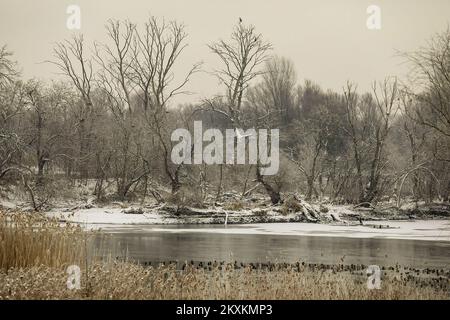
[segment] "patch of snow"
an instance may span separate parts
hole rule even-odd
[[[1,200],[0,203],[0,208],[11,209],[16,209],[17,205],[16,203],[9,201],[5,200]]]
[[[82,209],[71,212],[52,211],[47,213],[48,216],[57,218],[62,220],[74,222],[87,225],[98,224],[158,224],[163,223],[163,216],[154,212],[139,214],[130,214],[122,212],[124,210],[120,208],[110,208],[106,209],[102,208],[91,208],[89,209]]]

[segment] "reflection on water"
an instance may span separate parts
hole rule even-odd
[[[176,226],[172,226],[170,231],[146,229],[145,231],[135,232],[127,230],[99,236],[95,239],[95,245],[101,255],[109,253],[114,257],[127,257],[135,261],[144,262],[177,261],[212,261],[265,262],[289,262],[304,261],[310,263],[322,263],[327,264],[340,263],[343,256],[345,264],[374,264],[386,266],[398,264],[408,266],[450,268],[450,242],[410,240],[306,236],[251,234],[206,233],[199,228],[194,232],[182,233],[172,232]]]

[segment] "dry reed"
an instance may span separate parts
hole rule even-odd
[[[62,267],[72,264],[81,264],[86,258],[86,244],[88,233],[84,232],[79,225],[68,223],[63,223],[55,219],[52,219],[31,213],[8,213],[0,212],[0,270],[6,270],[13,268],[24,268],[43,265],[50,267]]]
[[[0,273],[0,299],[436,299],[449,299],[448,291],[430,286],[420,286],[390,277],[384,278],[380,290],[368,290],[364,279],[346,272],[334,273],[330,271],[316,272],[305,270],[300,272],[287,269],[275,271],[244,269],[237,270],[232,268],[220,271],[217,267],[211,271],[195,268],[189,268],[183,271],[177,270],[172,266],[153,267],[146,268],[135,264],[121,263],[94,264],[89,267],[89,274],[87,278],[82,277],[82,286],[80,290],[70,290],[66,287],[67,275],[64,270],[42,266],[23,269],[12,269],[7,273]]]

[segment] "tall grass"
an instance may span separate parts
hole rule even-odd
[[[78,225],[69,223],[62,223],[55,219],[51,219],[32,213],[10,213],[0,212],[0,270],[7,270],[11,268],[25,268],[39,266],[43,266],[59,268],[72,264],[81,264],[86,258],[86,243],[88,235]]]
[[[367,290],[366,277],[358,277],[347,272],[334,273],[330,271],[322,272],[305,270],[298,272],[288,268],[275,271],[230,268],[225,270],[215,268],[211,271],[195,268],[189,268],[183,271],[177,270],[172,266],[166,266],[154,268],[150,267],[146,268],[135,264],[122,263],[92,264],[89,268],[89,276],[86,280],[82,277],[82,288],[78,290],[70,290],[66,288],[67,275],[63,270],[46,267],[35,267],[24,270],[16,269],[11,270],[6,274],[0,272],[0,299],[245,299],[389,299],[449,299],[449,292],[431,285],[422,286],[388,276],[383,279],[381,289]]]

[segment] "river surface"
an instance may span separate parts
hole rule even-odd
[[[236,225],[225,226],[221,225],[102,225],[102,233],[94,240],[98,255],[110,254],[114,257],[125,257],[141,263],[153,263],[171,261],[183,262],[188,261],[234,261],[251,263],[266,262],[298,262],[333,264],[336,263],[390,266],[397,264],[416,267],[450,268],[450,221],[425,221],[421,222],[382,222],[385,226],[389,225],[390,229],[378,229],[367,227],[331,226],[299,223]]]

